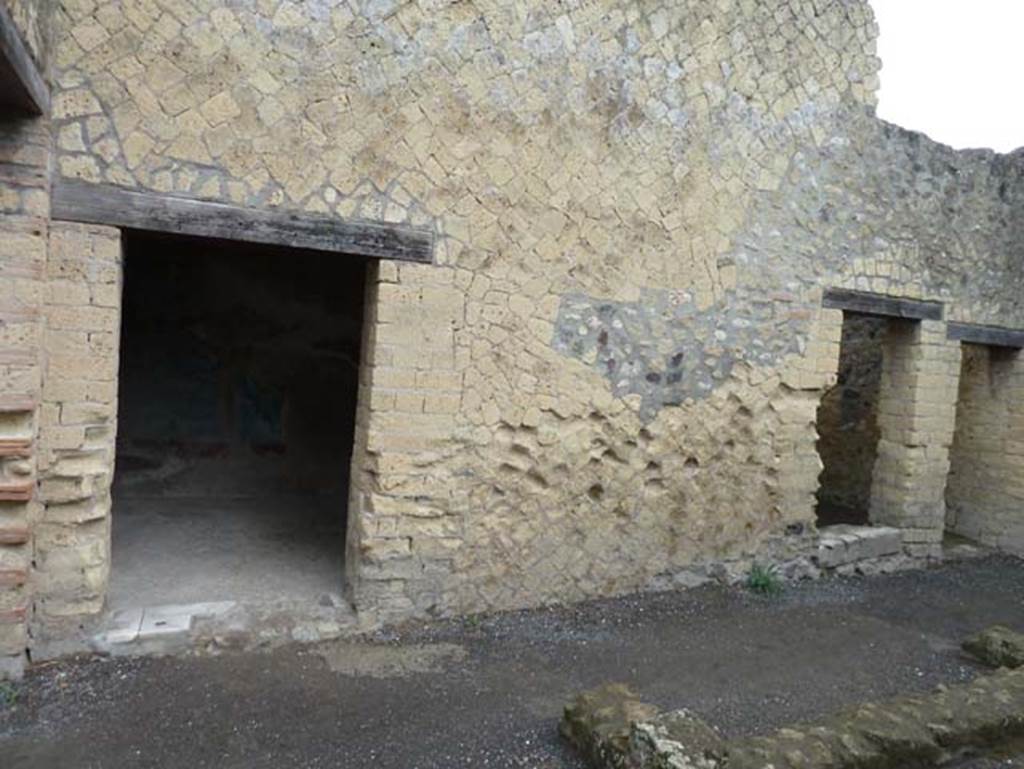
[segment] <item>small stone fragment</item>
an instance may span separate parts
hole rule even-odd
[[[585,758],[590,766],[599,769],[626,769],[631,766],[629,758],[630,730],[635,722],[653,719],[658,713],[658,707],[640,701],[639,696],[627,684],[612,683],[581,693],[570,705],[566,706],[560,726],[560,732]]]
[[[675,769],[713,769],[719,765],[724,753],[724,741],[717,731],[689,711],[682,709],[659,714],[650,720],[634,724],[630,738],[629,757],[632,767],[671,767]]]
[[[1016,632],[1005,626],[997,625],[989,628],[963,642],[962,647],[966,653],[984,663],[993,667],[1001,667],[1014,668],[1024,667],[1024,634]]]

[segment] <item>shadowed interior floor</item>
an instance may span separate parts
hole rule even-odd
[[[142,498],[120,500],[113,512],[117,519],[113,541],[115,568],[110,584],[109,603],[111,609],[230,600],[246,603],[274,603],[290,599],[317,600],[326,594],[340,594],[342,585],[342,558],[340,525],[336,519],[336,501],[304,497],[273,497],[258,499]]]
[[[290,249],[131,232],[127,237],[119,384],[118,436],[112,514],[112,563],[108,607],[112,610],[227,601],[253,607],[339,605],[342,587],[348,477],[352,454],[366,265],[361,260]]]
[[[271,487],[258,497],[231,494],[231,464],[220,460],[214,468],[192,467],[165,481],[149,481],[136,488],[115,488],[113,511],[113,562],[109,598],[110,609],[229,600],[256,605],[317,602],[340,595],[342,587],[345,501],[341,496],[291,493]],[[258,472],[262,465],[247,459],[247,472]]]

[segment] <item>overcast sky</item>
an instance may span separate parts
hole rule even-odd
[[[1006,152],[1024,145],[1024,0],[871,0],[880,26],[879,54],[883,63],[878,116],[902,126],[925,133],[936,140],[958,148],[987,147]]]

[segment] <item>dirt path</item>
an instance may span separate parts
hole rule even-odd
[[[19,687],[16,706],[0,712],[0,764],[11,769],[58,767],[214,767],[218,769],[310,767],[399,769],[473,767],[577,767],[555,732],[561,707],[572,693],[608,680],[629,681],[649,700],[666,707],[689,706],[731,734],[753,733],[833,710],[848,703],[897,695],[971,677],[979,671],[958,653],[962,637],[997,621],[1024,631],[1024,563],[1010,558],[989,558],[894,576],[802,584],[775,598],[758,598],[742,591],[714,588],[596,602],[569,609],[526,612],[412,628],[364,644],[348,642],[323,648],[289,648],[270,653],[201,658],[69,662],[35,669]]]

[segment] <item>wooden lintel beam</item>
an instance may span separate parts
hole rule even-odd
[[[53,219],[141,230],[291,247],[370,257],[429,263],[433,261],[434,238],[431,229],[410,225],[358,220],[346,220],[327,215],[275,209],[257,209],[67,179],[56,178],[52,186],[51,214]]]
[[[941,320],[943,316],[943,304],[939,302],[896,297],[846,289],[831,288],[825,290],[822,303],[824,307],[865,314],[914,320]]]
[[[47,85],[4,4],[0,3],[0,117],[10,117],[12,112],[21,115],[34,116],[48,114],[50,107],[50,93]]]
[[[950,322],[947,326],[947,337],[952,340],[956,340],[973,344],[1018,349],[1024,348],[1024,330],[968,323]]]

